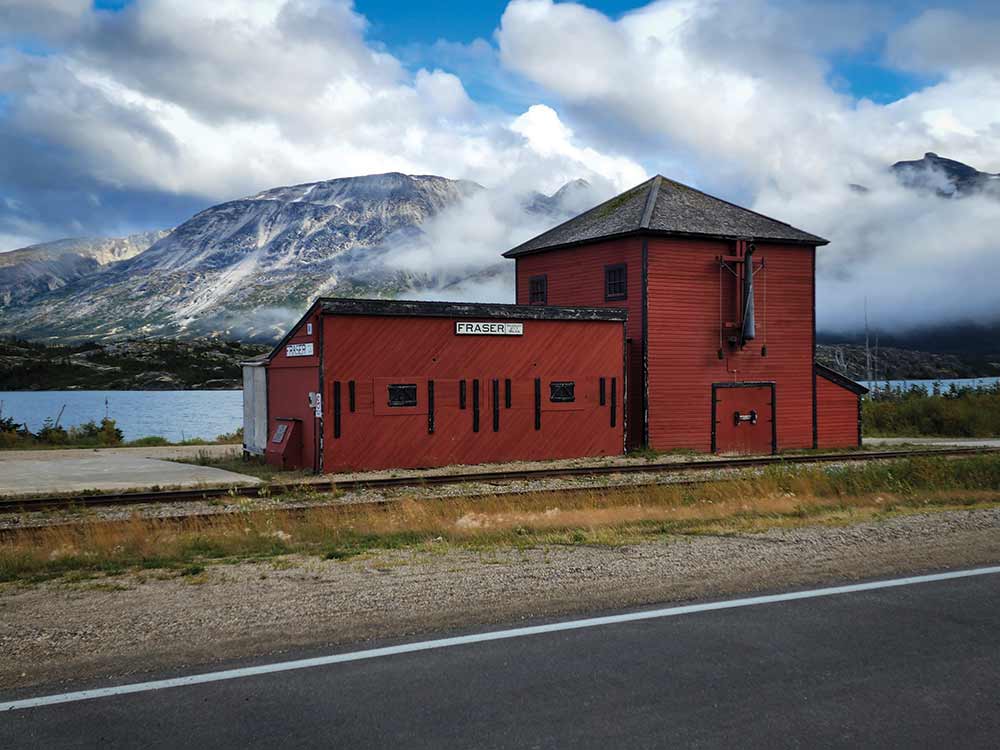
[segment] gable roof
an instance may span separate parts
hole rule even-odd
[[[504,253],[504,257],[511,258],[554,248],[579,244],[605,238],[642,233],[729,239],[750,239],[815,246],[828,244],[827,240],[753,211],[738,206],[657,174],[657,176],[567,221]]]

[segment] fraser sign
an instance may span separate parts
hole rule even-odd
[[[520,322],[487,322],[465,321],[455,321],[455,331],[457,335],[514,335],[518,336],[523,335],[523,330],[524,324]]]

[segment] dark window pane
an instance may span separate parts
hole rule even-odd
[[[550,402],[575,402],[575,382],[571,381],[554,381],[550,383]]]
[[[392,384],[388,386],[389,406],[394,407],[417,406],[417,388],[416,384]]]
[[[539,304],[543,305],[547,304],[547,276],[544,275],[540,276],[534,276],[529,279],[529,304]]]
[[[605,296],[607,300],[616,299],[624,299],[627,295],[627,281],[626,264],[605,267]]]

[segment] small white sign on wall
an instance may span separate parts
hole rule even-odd
[[[286,347],[286,357],[293,357],[314,356],[314,345],[311,343],[297,344],[288,344]]]
[[[520,322],[467,321],[456,321],[455,326],[455,332],[459,335],[513,335],[518,336],[523,335],[524,324]]]

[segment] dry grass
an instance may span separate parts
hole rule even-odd
[[[326,506],[296,512],[275,510],[176,520],[134,518],[126,522],[95,522],[14,532],[0,540],[0,580],[38,580],[65,575],[116,573],[135,568],[198,569],[206,562],[274,557],[295,552],[342,560],[372,549],[410,548],[439,549],[447,545],[478,548],[567,544],[626,544],[670,534],[728,533],[811,523],[843,523],[917,509],[975,506],[1000,502],[1000,457],[987,455],[960,459],[922,458],[836,468],[776,467],[740,478],[697,485],[591,490],[532,495],[420,500],[406,499],[391,504]]]

